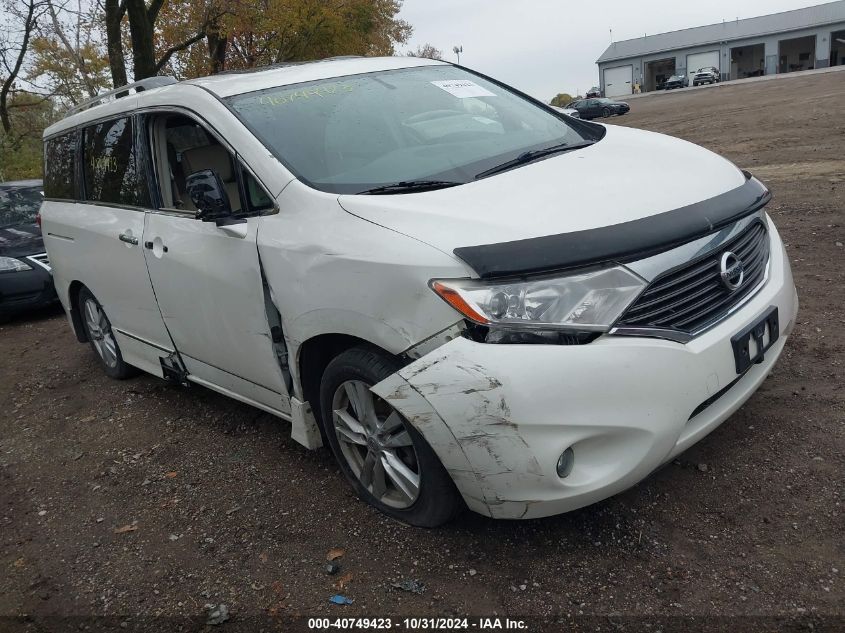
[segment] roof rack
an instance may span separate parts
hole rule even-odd
[[[111,100],[118,99],[128,95],[131,90],[137,93],[142,91],[178,83],[178,82],[173,76],[154,76],[105,92],[80,103],[67,111],[65,116],[69,116],[96,106]]]

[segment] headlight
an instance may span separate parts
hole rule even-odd
[[[0,257],[0,273],[11,272],[18,272],[32,269],[32,267],[24,262],[14,258],[6,257]]]
[[[439,296],[470,320],[483,325],[548,330],[607,331],[644,288],[647,282],[625,268],[619,266],[564,276],[560,275],[490,283],[474,280],[434,280],[429,284]]]

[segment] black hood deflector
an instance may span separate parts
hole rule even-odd
[[[762,183],[744,171],[746,180],[743,185],[713,198],[660,214],[605,227],[501,243],[455,248],[454,254],[469,265],[482,279],[489,279],[555,271],[609,262],[625,262],[648,257],[718,230],[764,207],[771,199],[771,193]]]

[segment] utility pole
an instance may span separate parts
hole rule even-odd
[[[453,47],[453,51],[457,56],[457,63],[460,64],[460,55],[463,51],[463,49],[462,45],[457,45]]]

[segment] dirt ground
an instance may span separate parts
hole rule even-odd
[[[178,389],[146,375],[123,383],[108,380],[100,370],[90,348],[76,343],[61,313],[52,310],[0,327],[0,616],[112,616],[126,628],[164,616],[205,618],[205,604],[226,604],[231,616],[223,631],[257,616],[284,621],[291,616],[503,615],[552,617],[577,628],[578,616],[596,616],[591,623],[612,631],[662,616],[698,616],[665,628],[674,631],[718,614],[750,617],[726,621],[727,630],[755,630],[770,615],[766,629],[845,630],[845,389],[843,385],[845,301],[845,74],[837,73],[635,99],[631,114],[611,122],[663,132],[707,146],[761,177],[776,195],[769,209],[787,243],[801,302],[799,322],[777,368],[747,405],[707,438],[635,488],[597,505],[561,517],[523,522],[496,521],[469,514],[438,530],[425,531],[391,522],[354,497],[327,450],[309,452],[290,440],[288,426],[269,416],[198,387]],[[326,575],[326,555],[331,548],[344,548],[339,575]],[[417,579],[426,586],[421,594],[400,591],[390,584],[403,579]],[[355,601],[339,607],[328,600],[338,592]],[[658,196],[667,183],[631,195]]]

